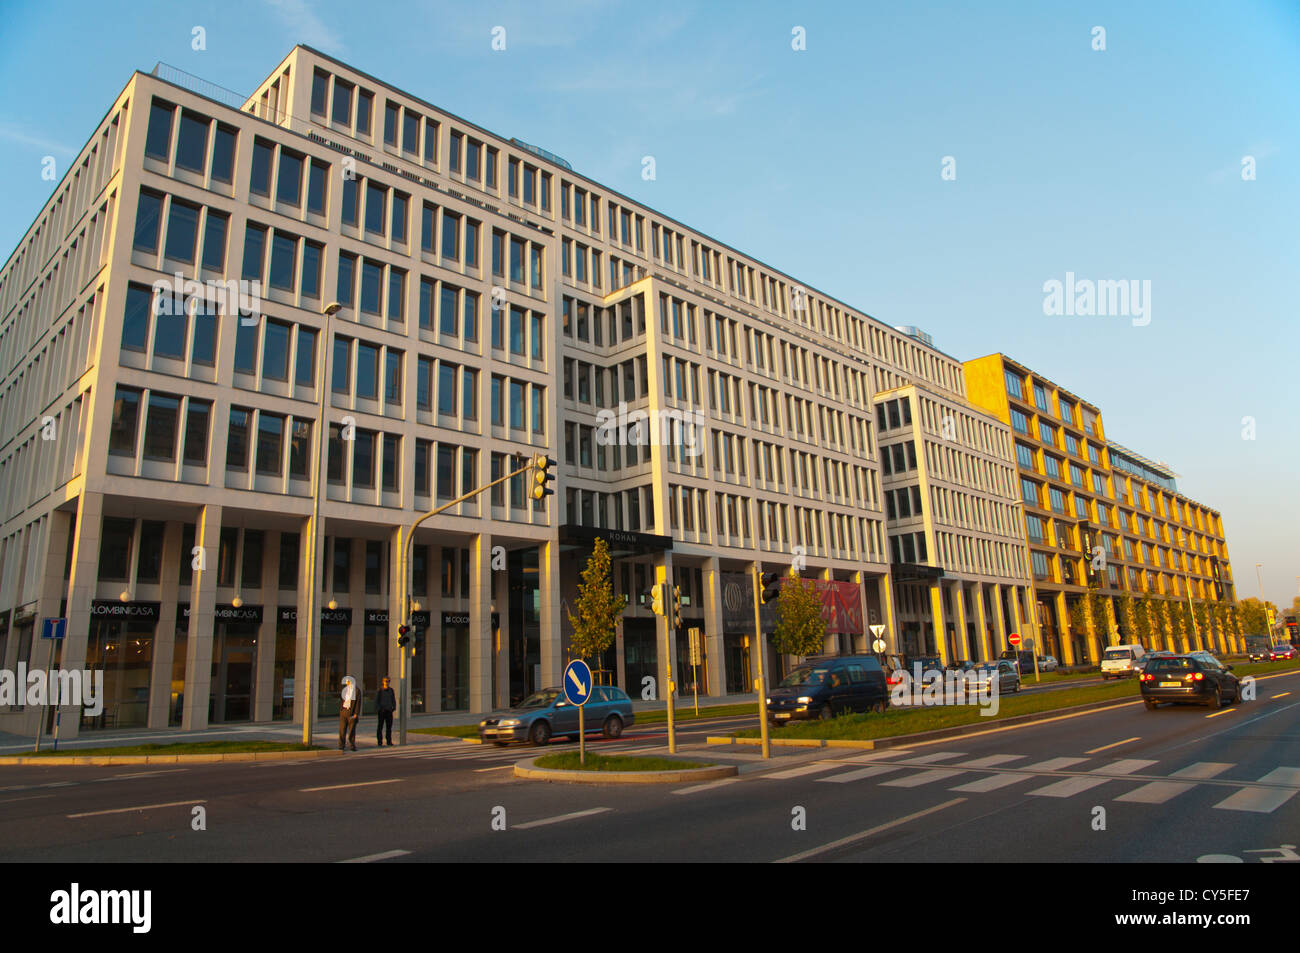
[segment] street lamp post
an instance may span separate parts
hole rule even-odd
[[[343,308],[337,301],[330,301],[323,310],[324,321],[319,359],[320,364],[317,388],[318,406],[312,475],[312,513],[309,528],[306,590],[307,640],[301,684],[303,711],[303,745],[311,746],[314,723],[313,675],[320,621],[317,599],[319,573],[317,563],[324,449],[329,429],[325,420],[326,408],[326,369],[332,342],[330,334],[331,318]]]
[[[1262,563],[1256,563],[1257,579],[1259,586],[1262,618],[1264,622],[1264,634],[1270,649],[1273,645],[1272,630],[1268,622],[1268,613],[1262,581]]]

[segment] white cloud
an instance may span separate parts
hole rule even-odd
[[[307,0],[266,0],[267,3],[287,27],[294,33],[295,41],[335,54],[343,52],[344,46],[340,35],[321,20]]]
[[[50,154],[75,156],[80,149],[51,140],[40,135],[29,132],[8,121],[0,120],[0,139],[11,141],[27,147],[43,150]]]

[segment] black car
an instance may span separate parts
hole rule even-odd
[[[1019,672],[1022,676],[1035,673],[1035,657],[1033,652],[1025,650],[1012,650],[1008,649],[1000,653],[999,660],[1008,660],[1014,665],[1018,664]]]
[[[1239,679],[1231,673],[1231,666],[1225,666],[1208,652],[1195,652],[1189,654],[1157,657],[1149,661],[1140,675],[1140,692],[1148,710],[1154,711],[1160,702],[1203,704],[1218,709],[1225,701],[1236,703],[1242,700]]]
[[[768,718],[776,723],[815,718],[827,719],[849,712],[884,711],[889,704],[885,673],[878,660],[870,656],[848,656],[808,662],[796,668],[767,694]]]

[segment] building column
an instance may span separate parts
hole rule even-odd
[[[985,600],[986,584],[982,583],[974,583],[976,611],[978,661],[988,661],[993,659],[993,653],[991,652],[989,634],[985,609]]]
[[[509,706],[509,665],[508,632],[499,621],[493,632],[494,669],[495,673],[494,708],[504,708]],[[509,578],[508,563],[503,563],[501,570],[493,570],[492,579],[493,602],[497,607],[498,620],[508,618],[509,600]]]
[[[929,589],[931,600],[931,622],[935,641],[941,664],[946,666],[950,660],[947,644],[942,594],[942,583],[939,579],[930,584]],[[925,652],[924,646],[921,653]]]
[[[1006,636],[1007,638],[1006,619],[1004,613],[1003,588],[1002,584],[993,584],[994,621],[996,634],[994,649],[987,657],[991,661],[1007,645]],[[1013,595],[1016,587],[1007,587]]]
[[[1063,590],[1056,593],[1053,599],[1053,604],[1057,622],[1057,627],[1060,637],[1064,665],[1072,665],[1076,664],[1072,634],[1066,606],[1065,594]],[[1086,662],[1086,659],[1079,661]]]
[[[351,537],[346,540],[349,548],[348,569],[348,591],[345,597],[347,606],[351,608],[351,623],[348,630],[345,674],[350,674],[356,681],[356,686],[361,697],[363,713],[366,699],[365,644],[366,640],[365,611],[366,594],[365,579],[365,538]]]
[[[404,595],[409,595],[412,602],[416,599],[408,590],[410,586],[410,566],[402,567],[404,531],[403,526],[395,526],[388,536],[387,607],[388,619],[387,658],[379,660],[381,665],[386,664],[391,678],[391,686],[398,701],[398,712],[394,719],[400,723],[403,687],[399,675],[402,671],[402,648],[397,644],[399,626],[407,624]],[[405,660],[407,664],[406,677],[410,678],[411,653],[407,651]]]
[[[565,663],[563,649],[563,636],[561,556],[557,537],[538,544],[538,559],[540,598],[540,645],[541,687],[561,685]]]
[[[182,559],[189,561],[190,555],[181,553],[182,522],[169,520],[165,523],[163,537],[159,619],[155,632],[147,726],[152,729],[168,727],[170,706],[171,678],[173,668],[178,609],[178,572]]]
[[[960,580],[955,580],[952,588],[955,606],[956,628],[952,650],[955,654],[954,661],[967,660],[969,649],[967,643],[968,635],[966,613],[966,600],[967,582]]]
[[[722,586],[720,560],[715,556],[710,556],[706,560],[702,573],[704,592],[704,603],[705,619],[704,632],[707,681],[712,696],[720,696],[726,693],[724,630],[722,603]]]
[[[315,711],[315,700],[320,694],[321,653],[320,620],[323,603],[322,570],[324,558],[324,533],[319,533],[312,539],[312,520],[305,516],[299,523],[299,584],[295,599],[296,613],[296,636],[294,690],[294,719],[296,724],[302,725],[307,714]],[[311,671],[307,667],[308,645],[311,646]],[[310,693],[306,688],[310,680]],[[314,546],[315,552],[314,562],[312,550]]]
[[[42,639],[43,619],[60,617],[61,604],[64,598],[63,571],[67,560],[68,532],[73,520],[73,513],[55,510],[49,513],[42,522],[43,535],[38,544],[36,567],[40,573],[37,594],[36,620],[29,666],[30,671],[50,669],[57,660],[61,668],[68,668],[61,658],[62,652],[56,640]],[[33,729],[38,723],[44,733],[45,719],[50,716],[48,706],[32,707]],[[68,641],[70,633],[65,627],[64,643]]]
[[[91,623],[91,603],[94,598],[97,582],[103,511],[103,493],[84,491],[78,499],[75,521],[71,575],[68,584],[68,600],[65,612],[68,622],[61,662],[62,668],[83,670],[85,666]],[[72,705],[60,705],[60,739],[73,739],[78,736],[80,724],[80,707]]]
[[[491,558],[492,554],[492,536],[486,532],[473,535],[469,549],[470,570],[469,629],[469,709],[471,713],[483,713],[492,708],[491,674],[494,655],[493,635],[491,626],[492,582]]]
[[[253,722],[269,722],[273,720],[273,696],[275,684],[275,660],[277,649],[278,614],[274,605],[268,605],[268,598],[273,602],[278,592],[278,576],[281,533],[273,531],[264,531],[266,540],[262,561],[261,592],[256,596],[262,607],[262,620],[258,628],[257,645],[254,655],[254,676],[251,714]],[[250,593],[241,593],[241,598],[248,605]]]
[[[205,729],[208,725],[215,618],[215,606],[222,518],[221,505],[208,504],[201,507],[196,523],[195,545],[201,547],[203,569],[194,570],[193,575],[187,644],[186,682],[184,693],[182,728],[187,731]]]
[[[887,570],[884,575],[877,578],[877,592],[882,614],[881,622],[886,626],[885,636],[888,651],[893,654],[901,654],[901,632],[899,628],[893,599],[891,574]]]

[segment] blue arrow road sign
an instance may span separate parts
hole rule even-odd
[[[570,704],[580,706],[585,704],[590,698],[593,686],[593,680],[591,671],[587,663],[581,660],[573,660],[566,667],[563,678],[563,686],[566,698]]]
[[[48,618],[43,620],[42,634],[42,638],[47,639],[61,640],[65,637],[67,625],[67,618]]]

